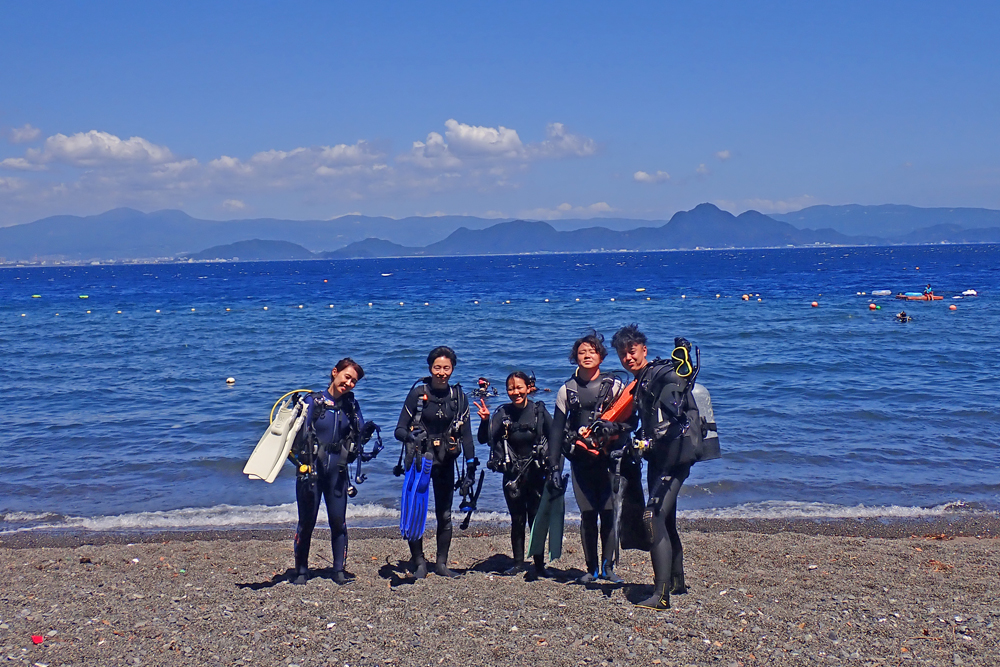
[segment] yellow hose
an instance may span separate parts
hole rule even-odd
[[[281,396],[275,403],[272,408],[270,412],[269,419],[269,423],[273,423],[274,413],[275,410],[282,401],[287,397],[295,393],[300,392],[312,392],[312,389],[295,389],[297,390],[290,391]]]

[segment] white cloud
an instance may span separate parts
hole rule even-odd
[[[543,142],[523,144],[516,130],[502,126],[496,128],[470,125],[450,119],[445,122],[446,133],[429,132],[425,141],[415,141],[409,153],[399,156],[396,161],[415,165],[425,169],[443,171],[454,171],[464,167],[482,167],[488,164],[493,165],[493,174],[498,176],[506,173],[498,165],[513,165],[548,159],[591,156],[597,152],[596,142],[592,139],[569,133],[562,123],[551,123],[546,128],[546,138]]]
[[[45,169],[44,165],[32,162],[22,157],[16,158],[7,158],[1,161],[0,162],[0,168],[24,171],[41,171]]]
[[[728,161],[731,157],[731,152],[728,150],[723,150],[715,153],[716,158],[717,158],[721,161]]]
[[[595,154],[597,150],[596,142],[592,139],[569,133],[562,123],[549,123],[546,129],[547,139],[539,144],[530,144],[528,148],[535,157],[540,158],[585,157]]]
[[[802,195],[795,197],[776,200],[757,198],[751,198],[737,201],[727,200],[718,200],[713,203],[721,208],[735,213],[739,213],[748,210],[755,210],[762,213],[785,213],[799,210],[820,203],[816,198],[810,195]]]
[[[596,217],[605,214],[612,213],[616,210],[605,202],[598,202],[587,206],[574,206],[569,203],[563,203],[554,208],[539,208],[522,211],[518,214],[520,218],[549,220],[558,219],[572,216],[583,217]]]
[[[501,187],[519,187],[519,177],[540,161],[593,155],[598,149],[593,139],[571,134],[561,123],[548,124],[544,141],[524,144],[516,130],[502,126],[477,126],[448,119],[442,133],[432,132],[402,155],[390,157],[386,148],[367,141],[260,151],[248,156],[226,155],[205,159],[176,155],[167,147],[137,136],[125,139],[101,130],[48,136],[38,147],[26,149],[22,155],[0,159],[0,169],[22,173],[18,194],[0,201],[0,213],[20,216],[127,206],[142,208],[204,206],[238,210],[236,203],[258,195],[293,196],[310,206],[397,196],[421,197],[448,190],[484,191]],[[595,205],[591,207],[571,207],[574,215],[596,215],[606,211]],[[9,192],[14,180],[6,179],[3,192]],[[49,172],[43,177],[31,171]]]
[[[700,175],[706,175],[710,173],[709,168],[703,163],[696,168],[695,172]]]
[[[671,179],[670,174],[664,171],[657,171],[653,173],[649,173],[644,171],[636,171],[633,175],[633,180],[637,182],[650,184],[657,183],[662,183]]]
[[[29,143],[36,140],[41,134],[41,130],[29,124],[23,126],[18,128],[11,128],[8,133],[8,140],[12,143],[16,144],[25,143]]]
[[[223,207],[229,210],[237,211],[242,210],[246,208],[246,204],[242,200],[236,199],[226,199],[223,203]]]
[[[521,159],[524,155],[524,147],[516,131],[502,126],[495,128],[480,126],[473,126],[461,123],[453,119],[449,119],[444,123],[447,129],[445,135],[448,140],[448,150],[460,157],[478,157],[483,156]]]
[[[124,140],[109,133],[92,130],[85,133],[78,133],[68,136],[60,133],[47,138],[41,149],[29,149],[25,155],[26,160],[39,164],[45,164],[55,162],[80,167],[106,166],[116,164],[160,164],[173,160],[173,156],[169,149],[152,143],[140,137],[134,137]]]

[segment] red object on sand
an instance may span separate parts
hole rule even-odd
[[[45,638],[41,635],[32,635],[31,638],[32,642],[37,645],[43,643],[44,639]]]

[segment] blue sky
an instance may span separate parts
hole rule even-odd
[[[439,213],[542,218],[611,216],[660,219],[708,200],[731,210],[789,211],[816,203],[1000,207],[1000,6],[995,3],[907,2],[605,3],[275,3],[49,3],[4,3],[0,28],[0,226],[60,213],[89,214],[120,206],[181,209],[202,217],[328,218],[350,212],[398,217]]]

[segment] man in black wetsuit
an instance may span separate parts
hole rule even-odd
[[[690,438],[692,416],[698,420],[699,435],[701,426],[687,380],[694,373],[689,363],[685,368],[672,361],[652,364],[647,359],[646,337],[635,324],[622,327],[611,339],[623,366],[636,377],[635,400],[641,421],[640,434],[649,447],[644,455],[647,460],[647,484],[651,496],[645,515],[652,543],[650,552],[654,574],[654,594],[649,598],[640,602],[636,606],[657,610],[669,609],[669,593],[682,594],[687,592],[684,580],[682,547],[676,523],[677,497],[695,459],[695,447]],[[677,347],[690,346],[684,339],[675,339]]]
[[[448,554],[453,533],[451,514],[455,488],[455,459],[461,455],[465,458],[466,477],[462,480],[462,495],[472,486],[478,464],[470,421],[470,413],[468,399],[458,384],[450,385],[449,381],[457,362],[457,356],[450,347],[440,346],[431,351],[427,358],[430,376],[416,383],[405,399],[394,434],[406,447],[405,469],[409,469],[412,460],[428,451],[433,453],[431,480],[433,486],[437,527],[436,535],[437,547],[435,574],[451,577],[459,576],[448,568]],[[424,578],[428,572],[421,537],[408,542],[411,554],[411,568],[417,578]]]
[[[512,553],[515,564],[503,573],[513,575],[525,570],[524,560],[526,527],[532,526],[540,503],[548,469],[548,434],[551,427],[551,418],[543,402],[528,399],[530,378],[519,370],[508,375],[506,386],[510,402],[499,407],[490,415],[484,398],[477,406],[481,420],[477,440],[482,444],[490,443],[490,457],[486,467],[503,474],[503,490],[511,521],[511,535]],[[535,573],[539,576],[548,576],[543,553],[534,556]]]

